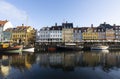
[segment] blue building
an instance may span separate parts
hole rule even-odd
[[[11,40],[12,32],[10,32],[4,31],[3,34],[3,40],[6,41],[10,41]]]
[[[81,33],[82,29],[83,28],[78,27],[80,28],[76,27],[77,28],[74,28],[73,32],[74,30],[73,34],[74,32],[73,36],[74,42],[78,42],[82,41],[82,31]]]

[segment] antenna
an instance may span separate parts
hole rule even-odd
[[[26,16],[26,27],[28,24],[28,16]]]

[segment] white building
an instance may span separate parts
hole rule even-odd
[[[115,40],[120,42],[120,26],[116,26],[115,23],[113,26],[115,34]]]
[[[99,42],[104,42],[106,39],[106,34],[105,29],[101,28],[102,27],[97,27],[98,39]]]
[[[62,42],[62,26],[57,26],[57,23],[55,26],[49,27],[44,27],[42,28],[38,31],[37,32],[36,42]]]
[[[50,34],[50,27],[45,27],[41,28],[38,32],[37,30],[36,42],[49,42]]]
[[[3,40],[4,36],[3,35],[3,31],[4,31],[8,28],[13,28],[13,24],[12,26],[11,22],[7,21],[8,20],[2,21],[0,19],[0,42],[1,42],[5,41]]]
[[[51,27],[50,30],[50,42],[62,42],[62,26],[57,26],[57,23],[56,25]]]

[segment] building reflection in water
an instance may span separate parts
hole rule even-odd
[[[62,69],[66,71],[69,70],[74,70],[75,67],[93,67],[93,69],[98,66],[102,66],[101,67],[104,71],[108,71],[110,68],[115,67],[120,67],[120,54],[119,50],[118,52],[110,52],[107,50],[103,51],[94,51],[82,52],[84,51],[77,52],[73,52],[71,53],[67,52],[63,53],[65,52],[59,53],[44,53],[36,54],[36,63],[40,65],[40,67],[45,67],[57,69]]]
[[[11,67],[9,63],[9,59],[8,56],[3,55],[3,56],[0,57],[1,58],[0,63],[0,70],[1,74],[5,77],[9,75]]]
[[[35,59],[34,55],[26,54],[22,55],[19,55],[10,57],[12,58],[10,64],[11,66],[17,68],[21,70],[28,69],[30,69],[31,68],[33,63],[34,63]]]
[[[17,55],[13,54],[15,55],[0,55],[0,74],[4,77],[10,76],[8,75],[12,73],[13,75],[13,72],[10,73],[11,69],[12,68],[16,68],[20,70],[22,72],[24,72],[25,69],[29,69],[33,66],[32,65],[35,61],[35,57],[34,56],[36,55],[32,55],[26,54],[22,55],[16,54]]]
[[[91,51],[83,52],[85,51],[81,51],[77,52],[64,52],[48,53],[43,53],[27,54],[27,53],[20,55],[0,55],[0,75],[4,76],[4,77],[8,76],[14,72],[10,72],[12,71],[12,68],[17,69],[22,73],[24,73],[25,70],[30,70],[33,66],[33,64],[38,65],[42,68],[43,67],[45,69],[49,69],[47,68],[54,69],[59,69],[63,71],[75,71],[76,68],[81,67],[79,68],[89,67],[95,69],[99,66],[103,71],[108,72],[109,72],[110,69],[115,67],[118,68],[120,67],[120,51],[112,51],[114,52],[110,51],[111,52],[107,51]]]

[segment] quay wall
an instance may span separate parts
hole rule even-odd
[[[97,44],[108,45],[109,46],[109,50],[120,50],[120,42],[73,42],[76,43],[77,46],[83,46],[84,47],[83,50],[90,50],[90,47]],[[35,51],[45,51],[49,48],[47,47],[56,47],[58,45],[64,46],[64,43],[62,42],[51,42],[53,43],[49,42],[51,43],[47,42],[36,42],[35,45]]]

